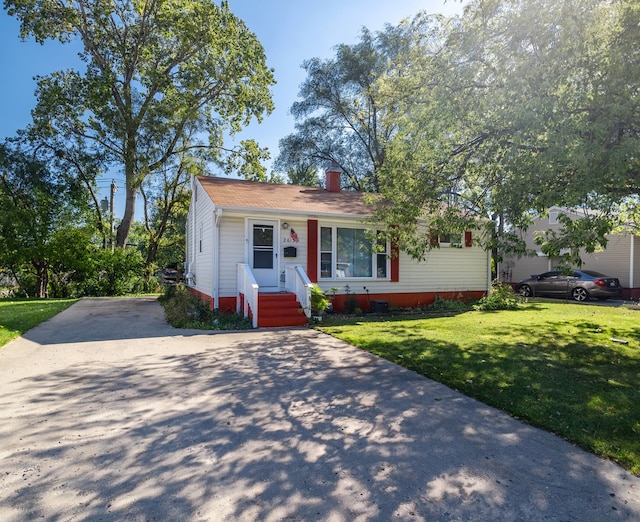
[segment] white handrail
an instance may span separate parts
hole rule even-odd
[[[242,263],[237,263],[237,288],[236,311],[240,314],[240,304],[241,302],[240,295],[244,294],[243,307],[242,312],[245,318],[249,316],[249,310],[251,310],[252,316],[252,324],[255,329],[258,325],[258,296],[259,286],[254,277],[248,264]]]
[[[299,265],[287,265],[285,268],[285,288],[287,291],[295,293],[298,301],[303,309],[306,316],[311,317],[311,290],[313,284],[307,275],[303,267]]]

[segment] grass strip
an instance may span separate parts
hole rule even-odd
[[[55,315],[68,307],[77,301],[77,299],[0,299],[0,347],[5,346],[8,342]]]
[[[530,302],[513,311],[473,312],[415,318],[390,317],[386,319],[352,320],[322,324],[318,329],[442,383],[569,440],[594,453],[615,461],[640,476],[640,311],[619,307],[608,307],[539,302]]]

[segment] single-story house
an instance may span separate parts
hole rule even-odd
[[[383,245],[381,250],[372,246],[369,231],[376,228],[363,220],[372,214],[361,193],[341,190],[339,169],[327,171],[326,189],[292,185],[256,182],[219,177],[197,176],[192,179],[192,197],[187,219],[185,279],[189,289],[222,311],[240,311],[253,318],[254,326],[285,326],[305,323],[309,314],[309,292],[314,283],[332,296],[334,311],[344,311],[345,300],[356,298],[358,307],[365,312],[378,307],[380,312],[386,307],[415,307],[429,305],[437,296],[479,298],[489,290],[491,277],[488,253],[474,242],[471,230],[456,246],[441,239],[440,247],[430,251],[425,261],[417,262],[390,244]]]
[[[582,269],[596,271],[619,279],[623,288],[622,299],[640,299],[640,238],[628,231],[624,231],[608,235],[606,248],[601,251],[592,253],[581,252]],[[555,269],[560,262],[560,258],[550,257],[541,252],[540,248],[535,242],[536,237],[541,233],[547,230],[559,230],[562,226],[558,219],[559,214],[564,214],[574,219],[585,216],[579,211],[574,211],[557,207],[551,207],[547,215],[535,217],[533,224],[522,234],[528,250],[536,253],[532,256],[525,256],[518,258],[507,258],[500,264],[498,276],[502,281],[516,283],[535,274],[540,274]]]

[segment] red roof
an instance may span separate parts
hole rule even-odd
[[[368,216],[372,214],[372,209],[365,204],[363,200],[364,193],[351,191],[331,192],[321,188],[282,184],[258,182],[227,178],[204,176],[197,176],[197,180],[217,207],[233,209],[273,210],[309,214],[323,214],[357,216]]]

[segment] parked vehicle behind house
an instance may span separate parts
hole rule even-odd
[[[545,296],[567,298],[580,302],[586,301],[593,297],[602,300],[618,297],[622,289],[617,278],[607,276],[597,272],[586,270],[573,270],[566,272],[555,270],[532,276],[527,279],[520,281],[516,287],[516,292],[525,297]]]

